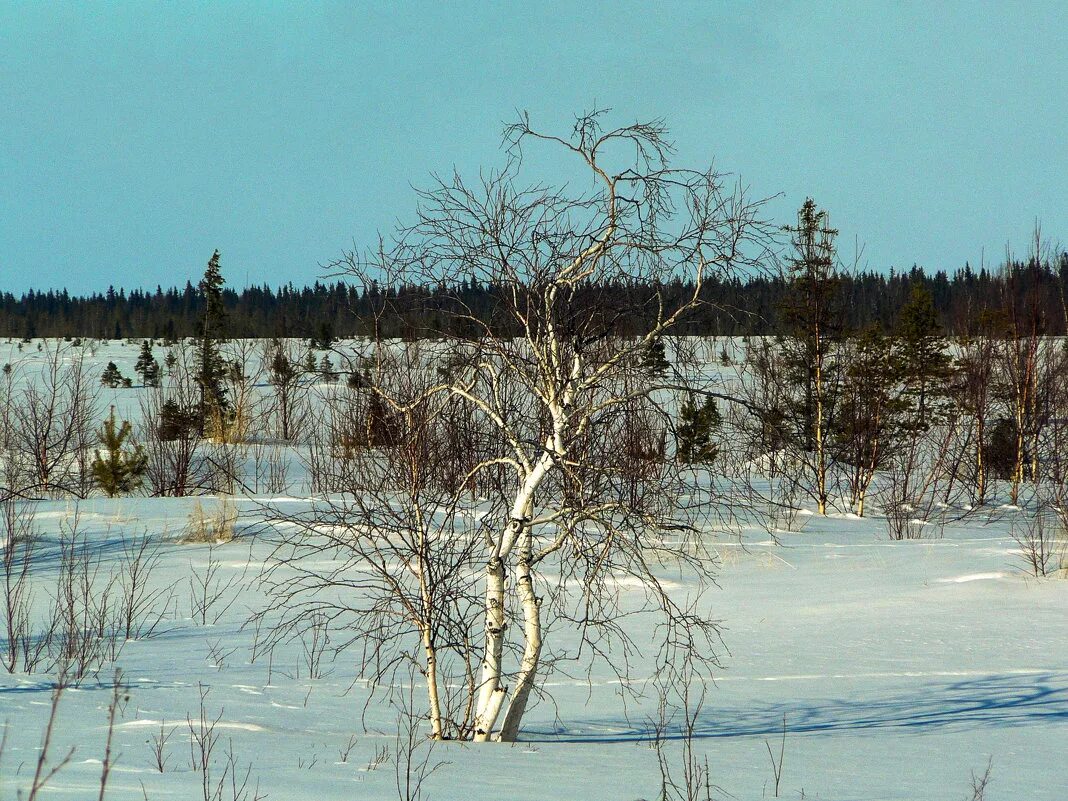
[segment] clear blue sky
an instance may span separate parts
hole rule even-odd
[[[866,266],[955,268],[985,252],[988,263],[1000,259],[1007,242],[1022,253],[1036,216],[1052,240],[1068,240],[1068,4],[1063,2],[967,3],[916,2],[764,3],[350,3],[11,3],[0,0],[0,290],[65,287],[75,292],[121,286],[179,285],[198,276],[216,246],[230,284],[308,282],[322,274],[319,266],[356,242],[364,245],[414,208],[410,185],[424,185],[429,172],[500,164],[500,125],[523,107],[544,127],[562,127],[591,103],[613,107],[619,121],[665,117],[679,148],[676,163],[695,166],[709,162],[740,175],[756,195],[782,194],[771,209],[785,223],[807,194],[830,211],[846,259],[856,238],[866,245]]]

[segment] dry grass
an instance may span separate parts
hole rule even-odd
[[[200,501],[196,502],[180,538],[182,543],[219,544],[233,541],[237,516],[237,512],[232,500],[220,497],[214,509],[205,510],[204,506]]]

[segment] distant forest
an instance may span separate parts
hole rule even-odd
[[[232,337],[351,337],[370,333],[374,309],[386,306],[392,311],[379,321],[383,335],[422,339],[453,323],[449,310],[460,301],[475,315],[488,319],[495,314],[497,290],[492,286],[465,283],[436,290],[401,288],[362,291],[344,283],[317,283],[309,287],[223,289],[228,334]],[[965,267],[949,275],[944,270],[930,274],[916,267],[909,271],[841,273],[836,278],[841,318],[849,331],[875,326],[889,332],[914,286],[923,285],[931,295],[945,335],[968,335],[985,313],[1025,307],[1038,319],[1045,335],[1066,334],[1065,288],[1068,283],[1068,251],[1046,261],[1014,262],[994,270]],[[197,287],[188,281],[183,289],[117,290],[72,297],[66,291],[28,292],[19,297],[9,293],[0,294],[0,337],[178,338],[197,335],[203,300]],[[701,292],[706,303],[678,332],[693,335],[759,335],[780,332],[780,310],[793,289],[787,276],[707,281]],[[589,287],[591,301],[632,311],[618,317],[620,334],[640,329],[639,318],[654,312],[653,287]],[[692,288],[681,282],[656,289],[667,296],[687,294]]]

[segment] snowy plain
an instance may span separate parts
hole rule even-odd
[[[891,541],[879,517],[803,515],[804,525],[773,540],[757,525],[707,531],[709,549],[718,554],[718,586],[709,596],[722,627],[721,662],[694,729],[696,751],[708,764],[718,799],[760,799],[773,797],[769,743],[777,755],[786,720],[780,797],[861,801],[941,801],[970,798],[970,776],[992,766],[987,801],[1068,800],[1063,754],[1068,741],[1068,580],[1027,576],[1010,533],[1012,520],[1027,511],[997,507],[975,512],[922,540]],[[343,654],[312,679],[299,641],[253,662],[248,619],[262,601],[255,578],[267,551],[253,524],[266,497],[235,498],[238,520],[234,540],[215,546],[179,542],[178,535],[197,504],[210,509],[215,498],[91,498],[76,504],[80,527],[107,566],[123,536],[147,535],[162,546],[154,582],[177,588],[158,636],[126,643],[119,660],[130,695],[114,729],[117,760],[106,797],[120,801],[199,798],[201,777],[191,769],[187,718],[196,718],[203,688],[206,709],[233,752],[266,797],[285,801],[397,798],[395,767],[380,759],[384,748],[394,750],[398,714],[355,681],[354,655]],[[542,701],[527,715],[520,743],[510,745],[438,744],[428,759],[439,766],[424,787],[428,799],[471,799],[629,801],[658,797],[660,775],[650,738],[656,699],[622,705],[616,677],[596,671],[588,677],[549,677],[554,702]],[[110,693],[108,668],[96,680],[66,691],[59,706],[53,752],[76,748],[72,761],[49,785],[47,799],[96,799]],[[47,675],[0,675],[0,721],[6,721],[7,740],[0,769],[0,798],[29,783],[49,706],[51,680]],[[217,621],[199,625],[192,617],[186,587],[191,575],[202,574],[211,559],[218,562],[221,582],[230,586],[225,611]],[[35,522],[44,553],[56,548],[61,522],[75,513],[73,501],[56,500],[37,503]],[[110,359],[131,376],[138,346],[114,342],[98,348],[89,371],[97,374]],[[138,390],[105,390],[102,403],[133,416]],[[22,360],[24,375],[32,374],[35,343],[18,354],[13,344],[0,345],[0,362]],[[162,731],[170,735],[165,772],[155,769],[152,739]],[[685,592],[687,576],[664,567],[664,577]],[[634,682],[649,678],[647,664],[637,659]],[[50,586],[47,562],[39,577],[43,588]]]

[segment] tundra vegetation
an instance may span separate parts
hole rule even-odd
[[[966,320],[947,318],[930,280],[918,273],[886,319],[852,322],[857,272],[841,262],[828,212],[806,199],[793,225],[777,229],[736,180],[709,168],[679,168],[659,122],[610,127],[601,111],[580,116],[571,132],[545,133],[523,115],[505,131],[506,160],[475,179],[453,174],[418,192],[418,212],[410,223],[367,251],[346,252],[328,268],[356,297],[360,337],[337,339],[333,321],[323,320],[310,338],[227,339],[227,293],[217,250],[197,289],[199,320],[190,337],[154,336],[128,343],[44,340],[38,353],[15,359],[0,374],[0,661],[9,673],[56,675],[52,708],[37,773],[27,788],[31,799],[67,762],[47,763],[50,732],[62,694],[116,669],[127,642],[160,635],[181,604],[189,621],[208,632],[235,603],[242,581],[263,603],[248,612],[253,664],[286,643],[301,643],[310,682],[343,655],[369,689],[402,712],[395,753],[398,793],[417,797],[433,768],[423,735],[433,741],[512,742],[522,738],[526,713],[539,701],[552,702],[553,676],[584,677],[607,670],[617,681],[624,711],[633,699],[658,695],[651,735],[662,774],[661,798],[713,798],[712,775],[693,750],[693,735],[723,643],[714,591],[718,559],[709,533],[763,527],[775,541],[802,526],[803,514],[877,517],[890,540],[939,537],[943,525],[1011,514],[1018,567],[1033,577],[1064,576],[1068,530],[1068,347],[1049,333],[1063,328],[1066,307],[1049,304],[1068,263],[1037,231],[1025,260],[1007,257]],[[106,498],[218,496],[217,512],[197,500],[183,532],[122,539],[122,557],[106,564],[85,539],[76,502]],[[206,689],[186,722],[203,798],[259,798],[249,765],[232,752],[223,757]],[[730,336],[750,314],[708,287],[776,285],[785,288],[762,321],[762,335]],[[185,582],[161,586],[152,580],[165,547],[206,549]],[[237,579],[223,570],[219,550],[245,541],[267,548]],[[69,500],[55,543],[41,536],[34,511],[42,503]],[[769,752],[777,798],[787,758],[787,724]],[[128,693],[117,673],[107,714],[108,748]],[[568,178],[551,185],[532,171],[550,157]],[[680,765],[667,753],[672,725],[685,742]],[[155,738],[158,772],[165,772],[167,731]],[[232,653],[218,640],[211,656],[220,671]],[[664,579],[669,572],[688,576],[684,592]],[[651,659],[650,676],[634,671],[639,653]],[[99,797],[108,789],[110,756],[105,757]],[[109,347],[103,373],[94,356]]]

